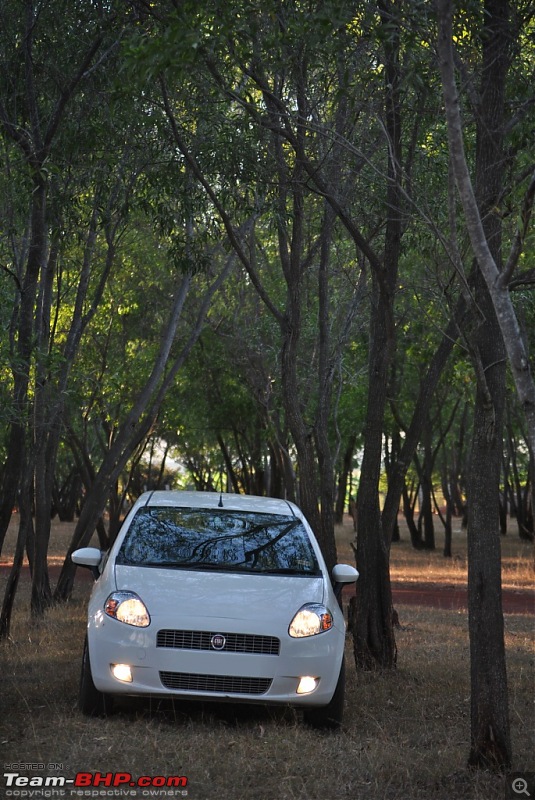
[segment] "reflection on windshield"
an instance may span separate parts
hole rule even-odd
[[[194,569],[223,569],[232,571],[267,572],[314,575],[319,574],[319,567],[307,533],[300,520],[294,517],[238,511],[157,507],[138,511],[127,533],[117,556],[117,563],[129,565],[178,567]]]

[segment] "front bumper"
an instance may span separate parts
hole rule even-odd
[[[338,680],[345,643],[345,629],[338,627],[312,637],[294,639],[274,626],[258,631],[242,630],[239,620],[218,618],[218,630],[209,633],[249,633],[280,638],[279,655],[205,650],[178,649],[170,647],[156,647],[157,631],[176,625],[176,620],[153,618],[149,627],[141,629],[132,627],[107,617],[100,612],[91,619],[88,626],[88,644],[93,681],[99,691],[119,695],[154,696],[269,704],[290,704],[296,706],[322,706],[330,702]],[[131,668],[132,682],[119,681],[112,675],[111,664],[128,664]],[[306,675],[318,678],[316,689],[309,694],[296,694],[300,678]],[[206,630],[206,618],[187,620],[189,630]]]

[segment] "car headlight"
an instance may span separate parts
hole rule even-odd
[[[111,594],[107,599],[104,606],[104,610],[107,615],[126,624],[138,627],[147,627],[150,623],[150,616],[146,607],[140,598],[135,593],[126,591],[118,591]]]
[[[331,612],[324,606],[320,604],[307,604],[297,612],[289,626],[289,635],[294,638],[299,638],[311,636],[327,631],[333,627],[333,618]]]

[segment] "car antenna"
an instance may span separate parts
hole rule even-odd
[[[223,506],[222,493],[220,493],[219,504],[218,502],[218,507],[222,508]]]

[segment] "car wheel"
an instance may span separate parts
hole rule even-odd
[[[87,637],[84,643],[79,691],[79,708],[82,713],[88,716],[106,716],[111,713],[113,705],[113,696],[100,692],[95,686],[92,678]]]
[[[341,665],[340,672],[334,694],[330,702],[325,706],[307,709],[304,712],[304,721],[310,726],[317,729],[330,730],[337,730],[341,727],[343,719],[345,691],[345,658],[343,658]]]

